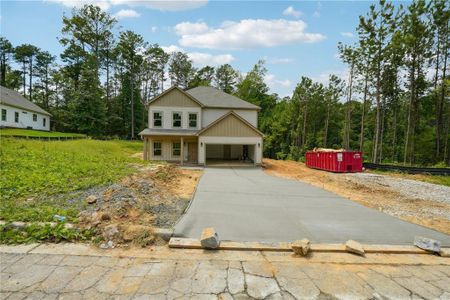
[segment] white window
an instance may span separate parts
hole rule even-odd
[[[173,115],[173,127],[176,128],[180,128],[182,123],[182,114],[178,112],[173,112],[172,117]]]
[[[15,122],[18,123],[19,121],[19,112],[15,112]]]
[[[175,156],[180,156],[181,152],[181,143],[179,142],[173,142],[172,149],[172,155]]]
[[[153,112],[153,127],[162,127],[162,112]]]
[[[44,116],[43,121],[43,127],[47,126],[46,125],[46,119]]]
[[[197,113],[189,113],[189,127],[192,128],[197,128]]]
[[[2,109],[1,112],[1,120],[3,121],[7,121],[7,111],[6,109]]]
[[[162,154],[161,142],[154,142],[153,147],[153,155],[156,156],[161,156]]]
[[[36,122],[37,120],[37,114],[33,114],[33,121]]]

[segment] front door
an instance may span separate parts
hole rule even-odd
[[[194,143],[188,143],[188,161],[192,163],[197,163],[198,159],[197,157],[198,155],[198,145],[195,141]]]
[[[231,145],[224,145],[223,147],[224,155],[224,159],[226,160],[230,160],[231,158]]]

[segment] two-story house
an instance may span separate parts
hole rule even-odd
[[[177,87],[172,87],[150,101],[148,107],[149,127],[140,133],[144,142],[144,160],[162,160],[182,163],[186,162],[203,165],[226,161],[245,162],[257,165],[261,164],[263,143],[263,135],[257,128],[258,115],[259,107],[243,100],[212,87],[198,87],[184,91]]]

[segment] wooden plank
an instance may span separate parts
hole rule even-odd
[[[268,243],[246,242],[242,242],[222,241],[217,249],[218,250],[250,251],[267,251],[288,252],[292,251],[290,243]],[[400,254],[429,254],[430,252],[425,251],[414,246],[402,245],[363,245],[364,249],[366,253]],[[169,242],[169,247],[172,248],[195,249],[203,249],[198,239],[184,238],[176,238],[172,237]],[[330,252],[347,253],[344,244],[311,244],[310,252]]]

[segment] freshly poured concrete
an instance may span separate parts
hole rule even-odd
[[[298,181],[269,176],[257,168],[205,168],[191,206],[175,227],[175,236],[182,237],[199,238],[204,227],[214,227],[222,240],[272,242],[286,242],[306,238],[317,243],[341,243],[351,239],[368,244],[412,244],[415,234],[439,240],[446,246],[450,246],[450,236],[421,226],[406,222],[321,189]]]

